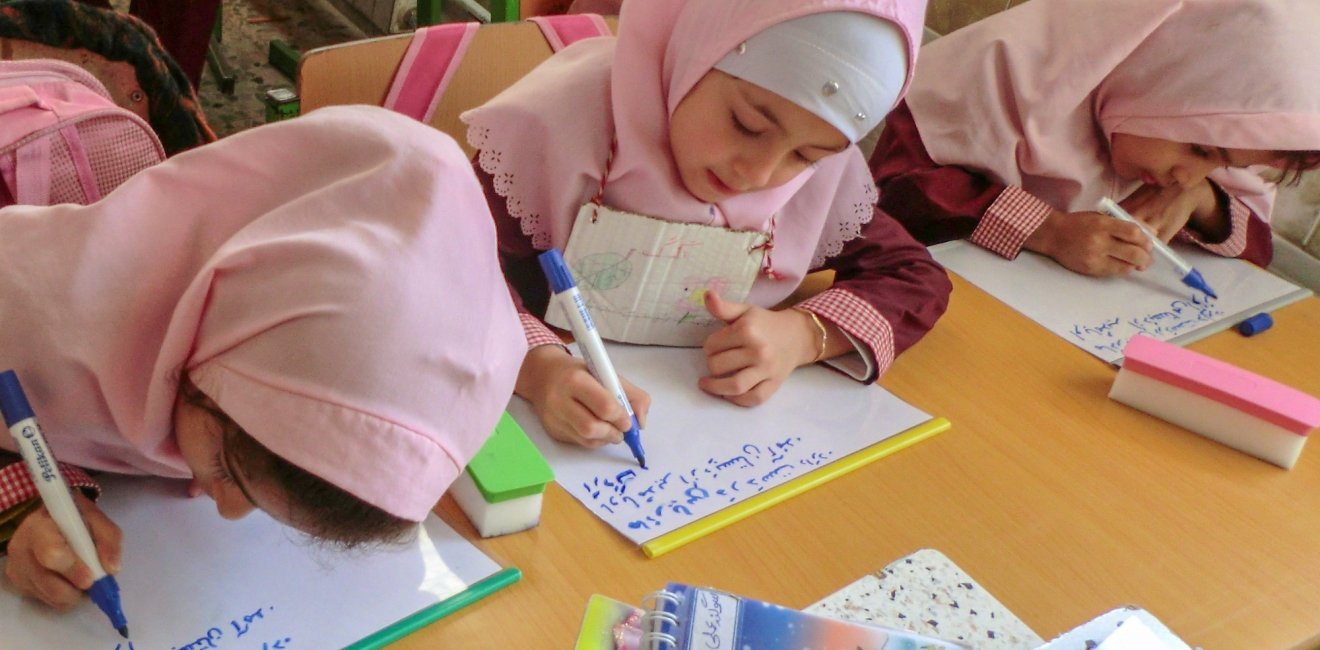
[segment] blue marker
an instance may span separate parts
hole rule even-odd
[[[572,275],[559,250],[552,248],[538,256],[542,269],[550,283],[552,291],[561,299],[575,339],[578,343],[590,372],[608,390],[613,393],[625,409],[632,422],[630,429],[624,433],[624,440],[643,469],[646,468],[645,454],[641,444],[638,420],[626,396],[621,383],[607,355],[602,341]]]
[[[46,443],[14,370],[0,371],[0,410],[37,487],[46,509],[79,559],[90,568],[94,582],[88,593],[89,597],[109,618],[112,624],[124,638],[128,638],[127,623],[121,608],[118,585],[114,577],[106,574],[99,561],[97,552],[88,529]]]
[[[1174,265],[1182,275],[1182,282],[1186,285],[1217,299],[1217,294],[1212,290],[1198,271],[1179,256],[1152,231],[1142,222],[1134,217],[1115,202],[1105,197],[1100,199],[1097,207],[1100,211],[1118,219],[1137,225],[1150,240],[1154,248]]]

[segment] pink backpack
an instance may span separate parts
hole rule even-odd
[[[76,65],[56,60],[0,61],[0,182],[0,208],[11,204],[42,205],[95,202],[137,172],[166,158],[158,137],[144,119],[114,103],[104,86],[92,75]]]

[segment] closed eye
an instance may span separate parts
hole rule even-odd
[[[755,131],[748,127],[740,120],[736,113],[731,113],[731,118],[734,126],[739,133],[749,137],[759,135],[760,132]]]

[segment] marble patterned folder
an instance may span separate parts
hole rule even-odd
[[[897,628],[966,644],[981,650],[1030,650],[1043,644],[1043,640],[945,555],[934,549],[921,549],[855,581],[804,610],[810,613]]]

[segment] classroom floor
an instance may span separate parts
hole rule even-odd
[[[282,86],[293,88],[296,83],[267,62],[270,42],[279,39],[289,43],[299,52],[326,45],[361,39],[370,35],[327,0],[225,0],[222,5],[222,52],[236,78],[232,95],[221,92],[212,69],[205,70],[199,88],[199,96],[208,121],[218,136],[222,137],[265,122],[264,94],[266,90]]]
[[[222,53],[236,77],[232,95],[221,92],[212,69],[205,70],[198,91],[208,121],[219,137],[265,123],[264,93],[270,89],[283,86],[293,89],[296,84],[268,62],[270,43],[275,40],[284,40],[300,53],[323,46],[383,35],[346,0],[224,0],[222,4]],[[468,19],[455,12],[452,19]],[[452,3],[445,4],[447,14]]]

